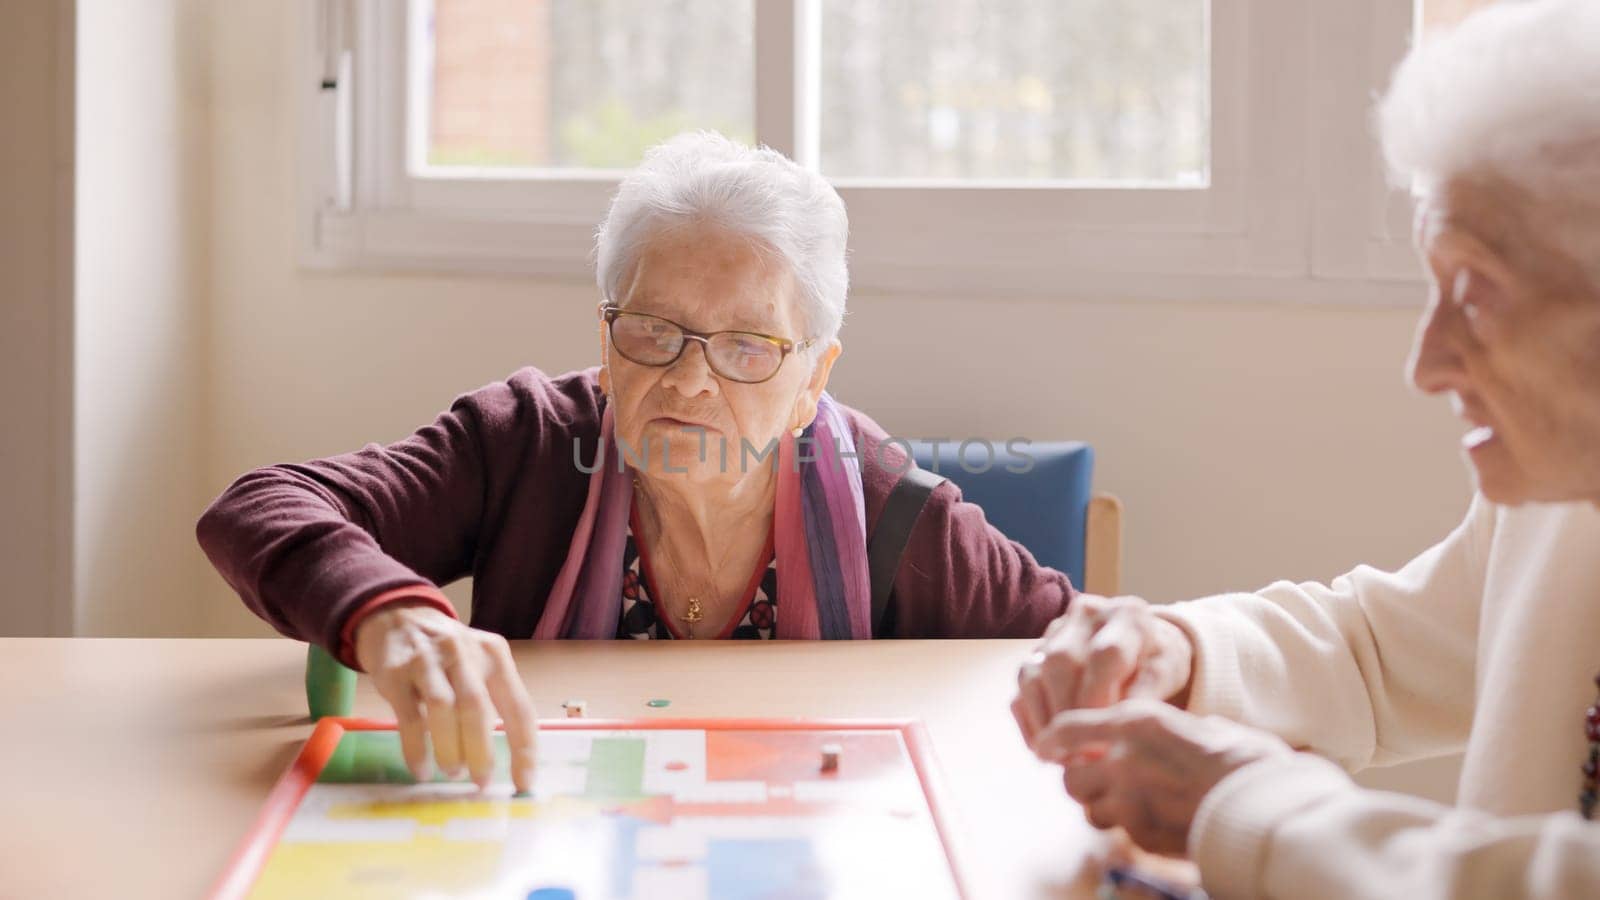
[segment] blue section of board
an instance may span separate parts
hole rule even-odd
[[[613,822],[613,850],[610,855],[611,869],[611,891],[613,897],[632,897],[634,892],[633,879],[638,863],[637,847],[639,830],[645,824],[630,816],[619,816]]]
[[[828,897],[827,875],[818,864],[810,841],[802,839],[779,840],[713,840],[709,843],[707,862],[710,895],[721,900],[768,900],[779,897],[789,900]]]

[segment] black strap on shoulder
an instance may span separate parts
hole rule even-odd
[[[934,490],[947,479],[943,476],[929,472],[912,465],[900,478],[891,490],[868,542],[868,562],[871,591],[872,629],[874,636],[879,636],[903,553],[922,510]]]

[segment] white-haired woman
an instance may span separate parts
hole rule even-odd
[[[1448,395],[1471,428],[1462,441],[1481,491],[1460,528],[1396,573],[1361,567],[1328,585],[1277,583],[1256,594],[1226,595],[1155,609],[1136,599],[1079,598],[1023,670],[1014,712],[1038,754],[1064,763],[1066,787],[1099,826],[1120,825],[1147,848],[1192,854],[1207,888],[1216,897],[1600,898],[1600,823],[1594,822],[1600,743],[1600,202],[1600,2],[1554,0],[1490,7],[1445,36],[1433,35],[1402,64],[1379,113],[1384,147],[1395,173],[1418,192],[1417,244],[1434,287],[1410,359],[1410,379],[1423,392]],[[1356,788],[1344,770],[1465,751],[1457,807]]]
[[[873,421],[825,393],[845,309],[847,219],[841,199],[825,180],[770,150],[745,148],[714,134],[681,135],[654,149],[622,183],[597,239],[600,367],[551,378],[532,367],[461,397],[433,423],[396,444],[297,465],[274,466],[245,474],[214,502],[197,525],[202,548],[248,606],[284,634],[324,646],[346,663],[367,670],[397,715],[407,761],[420,776],[426,769],[425,732],[439,767],[488,780],[493,709],[505,717],[518,788],[531,786],[534,728],[529,702],[506,649],[505,638],[813,638],[1038,636],[1074,594],[1065,575],[1044,567],[996,530],[947,482],[920,496],[920,514],[902,516],[883,557],[900,565],[870,584],[868,541],[899,482],[910,461]],[[436,586],[473,575],[472,627],[459,622]]]

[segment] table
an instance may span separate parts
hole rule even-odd
[[[303,690],[304,644],[280,639],[71,639],[0,639],[0,897],[199,897],[214,883],[260,809],[265,795],[310,732]],[[1060,785],[1058,768],[1039,763],[1025,750],[1008,711],[1018,665],[1033,641],[763,642],[514,642],[518,666],[542,717],[561,716],[560,702],[582,697],[591,717],[727,717],[919,718],[927,725],[947,790],[959,856],[974,898],[1092,897],[1105,840],[1090,828]],[[390,718],[386,705],[362,678],[354,714]],[[646,699],[670,698],[670,708],[651,709]]]

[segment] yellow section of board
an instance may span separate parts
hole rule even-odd
[[[450,800],[428,801],[402,800],[389,802],[343,803],[330,806],[326,814],[327,818],[344,820],[407,819],[416,821],[419,825],[442,826],[453,820],[492,820],[551,818],[570,816],[594,815],[600,807],[596,803],[565,798],[554,798],[545,801],[489,799],[485,800]]]
[[[282,843],[276,848],[250,895],[255,900],[300,900],[312,894],[356,900],[377,900],[431,893],[459,893],[486,887],[483,880],[497,869],[505,846],[497,841],[472,841],[450,840],[420,835],[406,842],[384,842]]]

